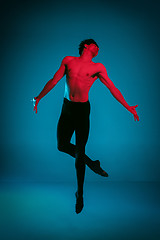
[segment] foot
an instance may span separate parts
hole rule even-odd
[[[78,192],[75,193],[76,199],[76,201],[75,210],[78,215],[82,210],[84,205],[83,202],[83,196],[79,196],[78,193]]]
[[[91,170],[100,175],[104,177],[108,177],[107,171],[106,173],[100,166],[100,161],[98,160],[95,161],[93,161],[93,165],[89,167],[91,168]]]

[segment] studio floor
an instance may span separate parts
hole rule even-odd
[[[86,240],[120,240],[144,240],[148,239],[153,240],[160,240],[160,183],[152,182],[119,182],[100,181],[96,182],[86,182],[84,193],[84,210],[79,214],[75,214],[75,183],[62,183],[15,182],[0,182],[0,240],[22,240],[26,239],[35,240]]]

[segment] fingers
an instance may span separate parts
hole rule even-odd
[[[35,106],[34,109],[35,113],[37,113],[37,106]]]
[[[139,117],[136,113],[136,115],[134,115],[134,120],[137,121],[135,120],[139,121]]]
[[[39,102],[39,98],[38,100],[37,97],[34,97],[33,99],[34,109],[33,109],[37,115],[37,106]]]

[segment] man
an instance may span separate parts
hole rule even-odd
[[[64,100],[61,115],[58,124],[57,130],[58,150],[69,154],[76,159],[75,164],[77,179],[76,205],[76,210],[75,208],[77,214],[81,212],[83,208],[83,188],[85,172],[85,163],[96,173],[107,178],[108,174],[100,167],[100,163],[98,160],[92,161],[85,153],[85,146],[88,140],[89,128],[90,103],[88,99],[88,94],[91,87],[94,82],[99,78],[104,85],[109,89],[112,94],[127,110],[133,114],[135,121],[138,120],[139,122],[139,118],[135,109],[139,105],[133,106],[129,106],[120,92],[109,78],[106,70],[103,64],[99,63],[95,63],[91,60],[98,55],[99,48],[96,42],[92,39],[86,39],[80,43],[79,48],[79,57],[68,56],[63,59],[60,67],[51,80],[46,84],[44,88],[38,96],[34,98],[35,103],[34,110],[37,114],[37,106],[41,98],[43,98],[58,82],[61,79],[66,75],[65,87]],[[75,131],[76,141],[75,145],[71,144],[70,141],[74,131]]]

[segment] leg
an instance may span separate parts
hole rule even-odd
[[[75,145],[70,143],[71,138],[75,129],[74,125],[73,120],[69,115],[64,113],[64,111],[63,110],[59,120],[57,128],[57,144],[58,150],[68,154],[75,158],[76,158],[76,147]],[[89,168],[93,168],[94,164],[94,160],[93,162],[86,154],[85,156],[85,162]],[[93,169],[92,169],[93,171],[95,170]]]
[[[57,129],[57,144],[58,150],[66,153],[72,156],[73,157],[75,157],[75,147],[74,145],[70,143],[71,138],[75,129],[73,115],[70,103],[64,99],[64,101],[60,118],[59,119]]]
[[[85,173],[85,146],[87,142],[89,130],[89,120],[88,123],[78,129],[76,129],[76,159],[75,163],[77,178],[77,187],[78,187],[77,191],[79,196],[83,196],[83,188]]]
[[[58,150],[66,153],[70,155],[75,158],[76,158],[76,147],[75,145],[70,143],[71,138],[75,129],[73,117],[71,113],[70,106],[66,103],[64,102],[61,115],[58,123],[57,130],[57,143]],[[108,176],[108,174],[100,168],[100,163],[97,159],[97,161],[93,161],[85,154],[84,160],[85,158],[85,164],[93,171],[98,174],[102,176]]]
[[[83,187],[84,183],[85,171],[85,161],[84,157],[85,155],[82,150],[78,149],[76,152],[76,159],[75,164],[77,179],[77,190],[78,196],[83,196]]]
[[[76,138],[76,160],[75,164],[77,179],[77,183],[76,202],[76,213],[80,213],[82,211],[83,207],[83,189],[85,174],[85,160],[86,162],[85,147],[88,139],[89,131],[89,121],[90,105],[88,104],[86,104],[84,108],[84,109],[79,108],[78,115],[77,113],[76,120],[76,126],[75,130]]]

